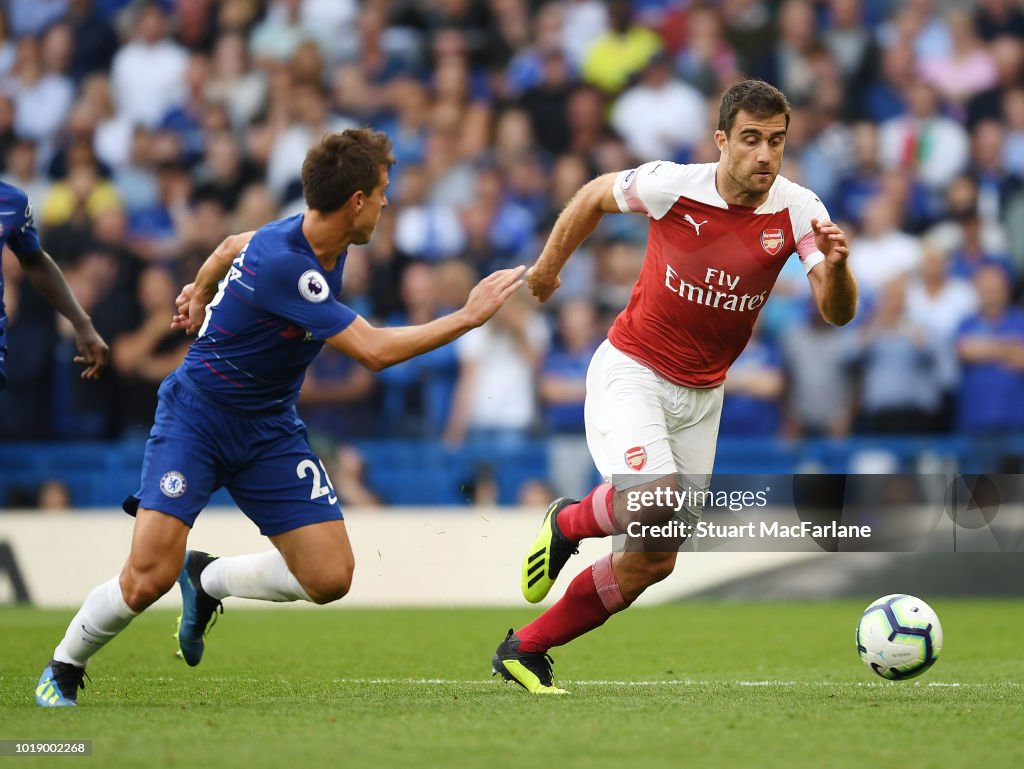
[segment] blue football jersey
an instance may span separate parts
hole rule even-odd
[[[301,230],[303,213],[262,226],[234,261],[207,310],[206,320],[176,375],[202,397],[228,409],[254,413],[280,411],[295,405],[307,368],[323,346],[324,340],[347,328],[357,314],[339,300],[345,255],[341,255],[335,268],[325,272]]]
[[[34,225],[31,207],[25,192],[15,186],[0,182],[0,247],[5,245],[18,256],[29,256],[41,250],[40,240]],[[4,331],[7,325],[7,320],[3,299],[3,273],[0,269],[0,334]]]

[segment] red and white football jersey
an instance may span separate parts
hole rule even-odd
[[[714,180],[718,163],[683,165],[657,160],[623,172],[615,180],[614,195],[622,212],[645,212],[650,218],[648,243],[644,264],[627,306],[614,322],[608,338],[615,347],[673,383],[696,388],[710,388],[723,383],[728,369],[749,340],[754,323],[786,260],[796,251],[807,272],[825,258],[815,245],[810,219],[829,219],[823,203],[810,191],[778,175],[769,192],[767,200],[756,209],[728,204],[718,194]]]

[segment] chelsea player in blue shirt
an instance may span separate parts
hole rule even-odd
[[[347,246],[367,243],[387,202],[388,171],[394,161],[387,136],[366,128],[329,134],[308,153],[301,170],[306,212],[265,226],[252,234],[231,237],[205,262],[195,281],[182,291],[173,325],[199,334],[183,363],[161,386],[155,421],[145,452],[140,490],[124,504],[136,519],[131,551],[121,574],[91,591],[43,672],[34,695],[41,706],[75,706],[87,660],[178,581],[184,602],[177,635],[180,653],[189,665],[198,665],[204,652],[203,633],[222,599],[229,595],[271,601],[333,602],[348,593],[355,562],[336,494],[320,460],[314,455],[294,407],[306,369],[325,342],[375,371],[444,345],[488,320],[522,283],[523,267],[495,272],[475,286],[463,309],[423,325],[376,329],[338,300]],[[224,485],[239,506],[276,548],[263,553],[219,558],[185,548],[189,529],[214,490]]]
[[[91,320],[72,294],[61,272],[50,256],[42,248],[34,224],[31,206],[25,193],[12,185],[0,182],[0,249],[5,246],[15,254],[28,280],[39,294],[58,312],[70,321],[75,331],[78,354],[73,360],[86,366],[82,374],[84,379],[98,379],[109,360],[109,348],[94,328]],[[4,277],[0,269],[0,390],[6,385],[6,330],[8,321],[3,301]]]

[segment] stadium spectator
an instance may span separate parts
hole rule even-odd
[[[141,8],[135,22],[131,41],[117,51],[111,69],[111,91],[118,114],[149,128],[155,128],[170,109],[183,104],[187,95],[185,80],[188,58],[186,50],[168,37],[168,21],[163,7],[158,2],[146,2]]]
[[[16,57],[16,46],[11,34],[9,18],[6,8],[0,8],[0,78],[6,77],[10,72],[14,65]]]
[[[37,160],[38,156],[36,143],[28,139],[16,139],[7,149],[5,157],[5,171],[2,176],[2,180],[25,191],[28,196],[29,200],[41,201],[47,198],[51,184],[48,178],[39,172]]]
[[[967,104],[966,123],[968,129],[973,131],[975,125],[982,119],[1000,120],[1003,115],[1003,98],[1006,93],[1019,86],[1021,82],[1021,75],[1024,70],[1024,39],[1008,35],[1003,35],[994,40],[989,47],[997,73],[997,80],[992,86],[974,95]]]
[[[70,74],[76,83],[81,83],[86,77],[95,73],[104,73],[110,69],[119,43],[116,32],[98,8],[93,0],[69,0],[69,10],[67,19],[70,24],[73,38],[73,51],[70,67]]]
[[[40,208],[40,219],[43,226],[49,228],[70,224],[86,229],[89,221],[104,211],[120,206],[120,200],[115,186],[102,178],[90,147],[79,146],[69,155],[67,177],[50,187],[47,197],[43,199]]]
[[[586,82],[599,88],[611,95],[621,92],[628,84],[631,78],[642,70],[651,58],[662,49],[661,40],[656,33],[634,22],[630,0],[611,0],[608,4],[608,29],[588,46],[581,66],[582,77]]]
[[[740,77],[735,51],[725,37],[722,19],[717,9],[707,6],[694,6],[686,10],[686,45],[674,50],[677,71],[683,79],[695,86],[707,97],[718,93]]]
[[[1005,209],[1011,198],[1024,189],[1024,180],[1006,169],[1003,163],[1003,150],[1005,142],[1005,130],[1001,122],[996,120],[982,120],[974,127],[971,144],[971,157],[968,173],[977,185],[977,211],[987,229],[999,228],[1005,217]]]
[[[763,0],[727,0],[723,3],[722,14],[726,29],[726,38],[736,51],[739,63],[739,71],[754,76],[762,77],[771,74],[771,61],[774,41],[777,37],[772,12],[768,3]]]
[[[954,180],[946,189],[947,217],[929,231],[928,236],[943,239],[951,250],[951,275],[969,279],[979,267],[988,264],[999,264],[1005,269],[1012,269],[1009,256],[1005,250],[1005,240],[1002,228],[998,224],[986,225],[979,213],[979,201],[978,186],[972,177],[964,175]]]
[[[830,0],[827,5],[828,24],[824,36],[824,44],[841,75],[845,89],[851,96],[851,101],[856,105],[860,105],[876,64],[879,51],[871,30],[865,22],[864,4],[859,0]]]
[[[307,41],[315,41],[322,50],[329,51],[331,47],[330,30],[326,28],[313,26],[304,16],[304,2],[300,0],[274,0],[269,5],[265,18],[256,25],[249,38],[249,47],[251,54],[258,63],[284,62],[290,60],[302,44]],[[339,2],[340,7],[349,3]]]
[[[881,53],[881,76],[871,80],[865,90],[860,116],[878,123],[904,116],[907,110],[907,92],[914,80],[916,60],[911,48],[901,45],[891,45],[884,48]]]
[[[48,512],[69,512],[72,506],[72,499],[70,491],[66,483],[56,479],[43,482],[39,487],[36,507],[41,511]]]
[[[68,5],[68,0],[10,0],[6,5],[12,34],[17,38],[35,37],[41,34],[52,24],[58,21],[67,13]]]
[[[997,80],[997,68],[991,52],[979,38],[969,11],[964,9],[953,9],[946,14],[945,21],[951,43],[951,49],[946,53],[921,60],[920,72],[923,79],[937,89],[944,99],[955,106],[962,113],[967,103],[973,96],[994,86]]]
[[[518,491],[517,496],[517,504],[522,507],[537,508],[543,508],[553,497],[557,496],[557,491],[548,483],[542,480],[536,479],[532,479],[523,482]]]
[[[1006,92],[1001,103],[1007,134],[1004,146],[1002,161],[1005,170],[1018,178],[1024,178],[1024,88],[1014,88]]]
[[[355,126],[354,121],[330,113],[326,92],[320,84],[313,82],[302,82],[289,89],[288,100],[292,122],[273,142],[267,165],[267,185],[279,203],[286,204],[296,199],[300,194],[299,169],[308,149],[321,136],[328,132],[339,131]]]
[[[868,121],[861,121],[850,127],[850,147],[852,155],[848,171],[838,182],[835,195],[836,217],[861,224],[865,206],[879,191],[882,172],[879,154],[877,125]]]
[[[585,57],[595,41],[607,33],[609,21],[609,9],[606,3],[596,0],[568,0],[557,4],[562,17],[561,36],[563,50],[572,67],[577,70],[583,65]]]
[[[638,162],[656,158],[666,158],[684,162],[690,155],[694,145],[705,139],[708,118],[705,101],[700,92],[688,84],[673,77],[671,61],[667,54],[659,54],[652,57],[642,71],[636,84],[624,91],[615,103],[610,118],[611,125],[624,139],[630,151]]]
[[[459,370],[459,363],[454,346],[449,345],[389,368],[378,375],[380,387],[379,432],[397,437],[430,438],[440,434],[448,421]],[[435,265],[421,262],[412,262],[405,267],[401,275],[400,294],[402,309],[386,318],[387,325],[396,326],[425,323],[450,312],[458,305],[443,305],[439,283],[439,270]]]
[[[969,138],[963,126],[953,119],[942,115],[937,94],[931,85],[918,80],[908,84],[905,93],[909,112],[904,116],[891,118],[882,123],[880,130],[880,155],[885,168],[898,168],[913,175],[932,191],[938,192],[966,167],[969,159]]]
[[[871,434],[915,434],[936,432],[941,426],[942,397],[948,383],[941,366],[939,348],[941,341],[915,322],[906,312],[906,280],[899,277],[884,284],[878,292],[877,300],[870,316],[858,330],[853,360],[861,371],[860,414],[859,431]]]
[[[594,305],[586,299],[570,299],[559,306],[557,332],[540,368],[538,395],[543,407],[544,425],[550,434],[549,443],[550,476],[558,491],[554,496],[578,497],[593,486],[593,473],[583,432],[587,369],[591,358],[607,332],[599,324]]]
[[[957,349],[962,368],[957,417],[957,428],[964,433],[997,434],[1002,435],[1024,429],[1024,311],[1010,304],[1011,284],[1006,271],[998,265],[986,265],[977,270],[973,279],[979,302],[979,311],[962,323],[957,335]]]
[[[555,3],[548,3],[539,8],[534,17],[526,22],[530,25],[527,38],[522,45],[518,46],[501,75],[501,95],[509,99],[516,99],[528,90],[537,86],[544,80],[546,61],[550,58],[559,60],[565,65],[565,58],[561,47],[562,15],[559,5]],[[521,8],[521,3],[510,3]]]
[[[260,180],[259,172],[251,161],[243,156],[234,138],[229,131],[207,132],[205,151],[203,161],[192,171],[196,182],[195,197],[199,199],[210,199],[218,201],[226,211],[234,211],[238,206],[241,197],[246,188]]]
[[[116,178],[126,173],[134,158],[134,154],[139,148],[135,145],[139,137],[150,137],[149,131],[139,126],[134,126],[131,118],[115,112],[111,95],[109,78],[104,74],[97,73],[89,77],[81,84],[78,104],[87,104],[96,121],[93,139],[93,147],[98,159]],[[129,197],[134,197],[137,190]]]
[[[843,438],[849,434],[855,416],[854,383],[848,366],[854,342],[850,329],[836,329],[823,318],[816,307],[807,301],[803,316],[783,331],[780,342],[785,374],[785,401],[784,434],[793,438]]]
[[[366,465],[364,458],[354,446],[345,445],[338,448],[334,456],[332,479],[338,495],[339,502],[347,507],[374,508],[382,504],[384,500],[370,485],[367,478]]]
[[[907,314],[910,321],[936,342],[935,349],[943,391],[943,405],[941,423],[944,430],[951,429],[955,403],[955,390],[959,380],[959,367],[955,345],[956,334],[963,322],[977,311],[978,301],[976,292],[970,280],[950,275],[950,254],[940,241],[934,240],[925,241],[920,268],[912,276],[907,288]]]
[[[74,96],[74,86],[70,79],[60,72],[49,69],[43,59],[43,50],[39,41],[32,37],[23,37],[18,41],[16,60],[9,88],[13,101],[15,112],[14,129],[20,137],[31,139],[46,145],[53,141],[72,105]]]
[[[465,246],[466,236],[455,207],[430,200],[430,181],[428,169],[419,165],[409,165],[403,170],[401,187],[397,195],[400,206],[396,219],[395,243],[397,248],[409,257],[435,261],[458,254]]]
[[[142,436],[148,432],[157,403],[157,389],[164,378],[182,362],[191,341],[170,327],[167,316],[169,307],[173,307],[178,283],[177,279],[161,267],[148,267],[138,279],[137,301],[141,311],[140,322],[113,339],[111,347],[113,365],[120,377],[120,393],[118,399],[120,410],[120,424],[124,425],[127,433]]]
[[[319,445],[325,445],[332,451],[341,441],[375,436],[377,426],[373,398],[377,384],[373,374],[347,356],[335,351],[325,350],[314,361],[307,371],[298,402],[298,411],[308,427],[312,440]]]
[[[186,166],[180,160],[167,160],[159,163],[156,168],[157,199],[152,205],[129,212],[128,227],[133,247],[145,258],[152,261],[171,261],[181,256],[183,220],[189,215],[189,202],[192,192],[192,178]]]
[[[526,111],[530,118],[534,134],[540,147],[552,155],[558,155],[568,151],[572,139],[568,116],[568,102],[574,86],[575,79],[563,54],[556,49],[545,53],[540,64],[541,71],[537,83],[526,89],[517,102]]]
[[[497,449],[519,447],[537,420],[535,384],[536,373],[548,344],[548,331],[544,320],[529,299],[520,293],[512,296],[489,324],[469,333],[456,344],[459,368],[451,414],[443,436],[448,443],[457,445],[468,439]]]
[[[815,11],[809,0],[785,0],[779,8],[776,33],[778,42],[775,47],[770,79],[778,84],[796,106],[810,101],[818,84],[815,76],[813,60],[819,50],[820,36],[816,28]]]
[[[624,238],[615,238],[600,247],[597,253],[596,276],[593,297],[599,307],[605,310],[617,313],[627,306],[645,257],[642,248],[636,243]]]
[[[1024,10],[1011,0],[976,0],[975,5],[974,23],[982,39],[990,42],[1004,34],[1020,37],[1024,37]]]
[[[6,315],[6,358],[17,362],[17,366],[6,366],[0,376],[0,380],[7,383],[0,389],[0,438],[7,440],[41,440],[52,436],[49,398],[55,361],[53,352],[57,342],[56,316],[54,310],[30,287],[17,260],[8,258],[1,263],[4,289],[2,298]]]
[[[267,87],[265,75],[261,69],[252,68],[244,37],[238,33],[226,33],[217,38],[212,58],[210,78],[206,85],[206,95],[212,101],[226,104],[233,130],[241,131],[252,122],[264,105]]]
[[[781,357],[774,345],[763,337],[757,325],[751,339],[731,367],[725,383],[725,393],[719,430],[720,436],[773,436],[779,433],[782,423],[784,383],[784,371]]]
[[[865,205],[861,232],[852,245],[850,259],[851,266],[858,278],[858,283],[867,294],[878,291],[888,282],[917,268],[920,261],[920,245],[916,239],[898,228],[900,212],[889,197],[879,193]]]

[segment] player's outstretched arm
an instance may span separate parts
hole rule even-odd
[[[251,239],[255,231],[227,236],[207,259],[201,267],[195,280],[183,287],[175,302],[177,313],[172,317],[171,328],[184,330],[189,334],[195,333],[202,325],[205,314],[205,309],[214,297],[218,283],[224,278],[234,260]]]
[[[81,375],[83,379],[98,379],[110,361],[109,347],[95,329],[91,319],[75,298],[57,265],[47,253],[41,249],[28,254],[16,254],[23,270],[32,285],[51,306],[71,323],[75,331],[78,354],[74,359],[75,363],[83,364],[86,368]]]
[[[810,282],[815,299],[820,312],[827,321],[835,325],[844,325],[853,319],[856,313],[858,301],[858,291],[856,282],[848,263],[849,249],[845,234],[837,225],[827,220],[812,219],[811,224],[815,237],[816,248],[826,257],[824,261],[814,266],[809,274]]]
[[[327,340],[329,345],[351,357],[374,372],[440,347],[458,338],[468,331],[485,323],[523,283],[524,265],[512,269],[498,270],[479,282],[471,292],[464,307],[446,316],[421,325],[381,328],[374,327],[361,317],[357,317],[347,328]]]
[[[541,301],[546,301],[560,285],[559,275],[565,263],[576,248],[594,231],[604,214],[620,212],[613,190],[617,172],[601,176],[587,183],[576,193],[559,216],[537,261],[526,273],[526,281],[531,293]]]

